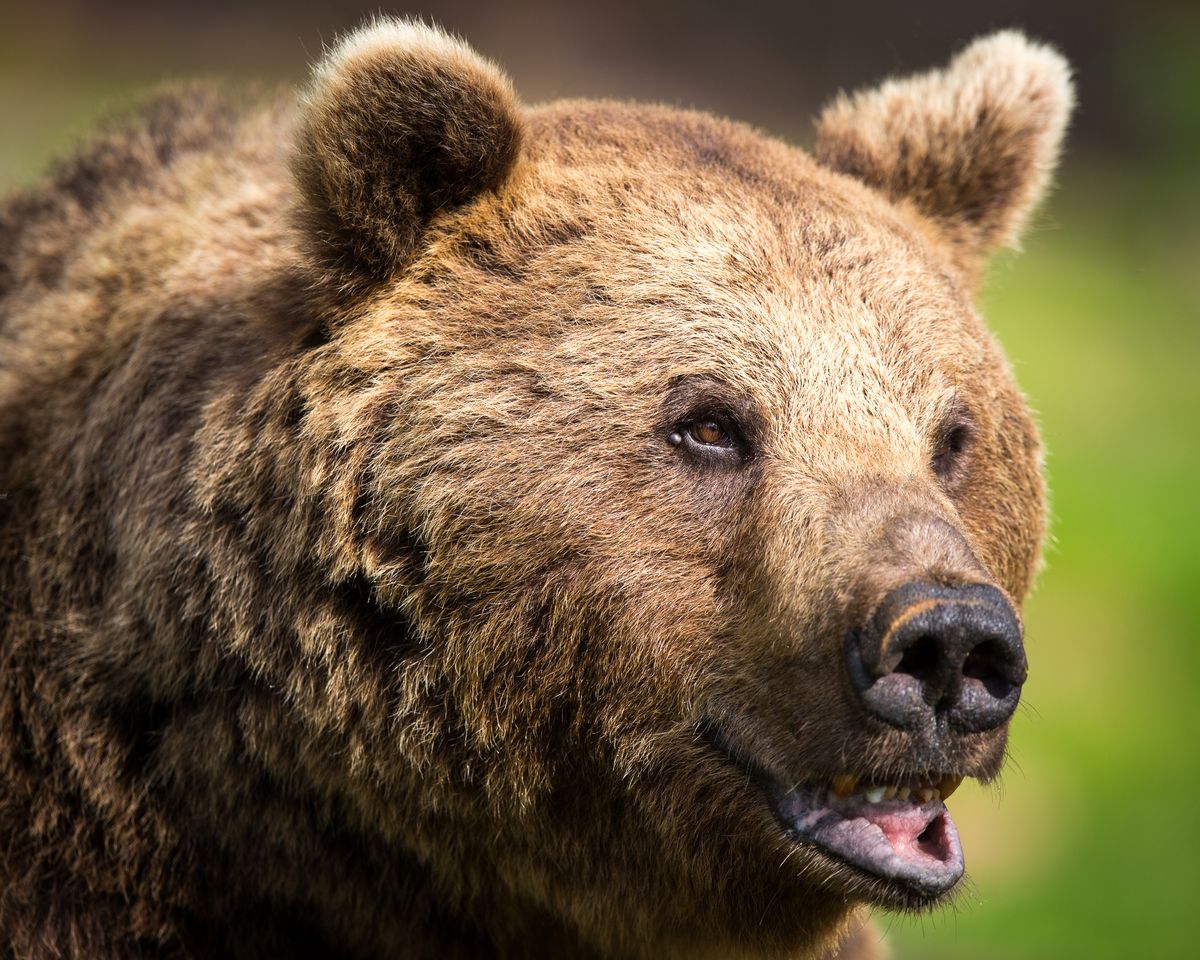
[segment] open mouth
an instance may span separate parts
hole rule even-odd
[[[712,723],[703,723],[699,729],[701,736],[762,788],[776,819],[792,839],[812,846],[835,861],[891,888],[891,894],[880,890],[882,900],[913,904],[930,902],[951,890],[964,874],[964,859],[956,827],[943,801],[959,787],[964,777],[949,773],[928,773],[908,776],[886,783],[847,773],[825,780],[788,787],[734,747]]]
[[[840,775],[823,785],[769,790],[777,817],[793,837],[813,845],[873,877],[897,883],[924,899],[947,893],[961,877],[965,867],[956,827],[943,802],[961,783],[961,776],[923,776],[903,784],[862,784],[854,775]]]

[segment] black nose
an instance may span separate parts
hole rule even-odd
[[[866,627],[851,634],[848,646],[849,668],[854,687],[867,711],[895,727],[912,728],[944,717],[955,728],[970,731],[987,731],[1004,723],[1014,712],[1027,671],[1020,626],[1010,605],[997,588],[980,584],[950,587],[911,582],[889,593],[876,609]]]

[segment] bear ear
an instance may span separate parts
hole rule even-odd
[[[435,28],[410,20],[378,19],[341,40],[314,69],[311,86],[303,98],[291,167],[300,188],[303,225],[319,260],[344,286],[384,279],[412,256],[426,227],[436,214],[459,207],[486,191],[497,191],[511,175],[521,150],[525,130],[519,105],[507,76],[464,43]]]
[[[942,70],[886,82],[877,88],[837,98],[818,119],[817,159],[824,165],[862,180],[899,202],[907,201],[940,226],[961,271],[974,284],[989,254],[1000,245],[1014,245],[1027,218],[1045,192],[1056,163],[1073,98],[1069,67],[1060,54],[1013,31],[1006,31],[975,41]]]

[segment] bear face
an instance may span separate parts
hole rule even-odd
[[[1001,353],[970,304],[984,256],[1013,233],[1044,186],[1070,100],[1063,66],[1056,56],[1009,33],[974,45],[947,70],[836,103],[823,118],[816,160],[735,124],[680,110],[604,103],[561,103],[493,122],[507,145],[519,129],[524,141],[503,181],[436,224],[402,273],[362,295],[310,392],[309,408],[326,408],[331,383],[383,369],[366,394],[381,419],[364,425],[359,402],[330,435],[374,444],[359,521],[374,527],[370,574],[384,606],[405,608],[420,634],[435,637],[468,740],[486,753],[496,823],[528,816],[572,858],[543,862],[539,875],[571,874],[570,890],[541,895],[563,913],[580,899],[612,904],[627,921],[657,901],[643,931],[703,923],[712,939],[806,939],[848,898],[920,906],[946,894],[963,870],[950,816],[917,794],[999,772],[1006,721],[1025,672],[1023,653],[992,638],[964,668],[978,690],[1006,704],[977,719],[937,708],[911,724],[864,709],[862,682],[848,653],[900,587],[979,587],[991,621],[979,636],[1020,635],[1013,615],[1035,574],[1044,513],[1037,433]],[[851,784],[912,794],[875,816],[847,801],[843,825],[806,832],[805,822],[835,816],[824,791],[855,793]],[[892,610],[881,632],[943,597],[936,589]],[[889,836],[893,850],[847,834],[868,820]],[[604,877],[640,877],[615,898]],[[680,890],[678,913],[652,891]],[[790,903],[767,918],[748,904]],[[345,268],[344,246],[327,259]],[[388,537],[407,545],[398,560]]]
[[[1008,33],[972,45],[946,69],[836,101],[820,120],[815,157],[725,120],[668,108],[590,101],[521,108],[503,74],[460,43],[424,26],[384,21],[346,39],[325,58],[291,126],[291,182],[264,149],[260,174],[292,218],[261,258],[264,283],[232,293],[207,276],[194,297],[267,330],[307,329],[222,355],[224,381],[186,418],[187,455],[175,461],[131,440],[114,480],[161,492],[113,522],[162,547],[124,587],[151,640],[106,653],[86,689],[154,690],[158,737],[152,777],[118,787],[175,831],[210,837],[239,868],[223,878],[244,902],[301,904],[323,929],[354,928],[355,955],[427,939],[429,955],[538,951],[621,956],[800,955],[833,943],[855,903],[923,907],[947,897],[962,874],[962,853],[941,797],[962,777],[996,777],[1025,668],[1017,612],[1036,570],[1045,510],[1037,433],[1003,356],[971,304],[987,254],[1015,235],[1046,186],[1071,101],[1065,66],[1054,53]],[[198,865],[169,894],[204,917],[237,910],[206,889],[222,871]],[[355,879],[324,876],[322,862],[349,831],[354,854],[372,866]],[[176,375],[212,355],[169,342]],[[60,672],[96,664],[65,649]],[[207,716],[223,735],[195,736]]]

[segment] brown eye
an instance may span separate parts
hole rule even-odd
[[[690,432],[694,440],[699,443],[711,446],[729,446],[731,442],[729,437],[723,428],[713,420],[707,420],[693,424],[690,428]]]
[[[695,463],[711,466],[721,465],[732,466],[740,465],[748,459],[749,453],[743,433],[733,420],[723,415],[710,413],[690,417],[677,424],[666,437],[667,442],[689,457]]]

